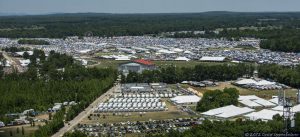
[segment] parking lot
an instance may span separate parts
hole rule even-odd
[[[119,136],[127,134],[134,134],[145,135],[148,133],[163,133],[168,132],[171,130],[176,130],[180,132],[182,132],[188,129],[192,126],[194,125],[201,124],[204,119],[202,118],[198,118],[194,117],[196,118],[178,118],[159,120],[136,121],[132,122],[128,121],[129,122],[108,123],[86,124],[80,124],[74,129],[76,130],[83,131],[86,133],[91,136],[99,136],[104,135],[115,136]]]

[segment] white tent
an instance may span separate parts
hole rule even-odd
[[[174,60],[177,61],[190,61],[190,59],[185,57],[178,57]]]
[[[183,54],[193,54],[191,51],[187,50],[183,52],[185,53]]]
[[[233,105],[231,105],[223,107],[210,110],[203,113],[201,113],[201,114],[209,116],[214,116],[223,118],[227,118],[236,116],[244,114],[251,112],[255,111],[253,110],[255,109],[251,109],[247,107],[237,107]]]
[[[161,54],[175,54],[176,52],[163,49],[160,50],[156,53]]]
[[[300,112],[300,104],[299,104],[295,106],[294,106],[292,110],[294,112]]]
[[[240,80],[236,82],[235,83],[239,85],[253,84],[254,84],[258,83],[254,80],[252,79],[244,79]]]
[[[171,101],[175,102],[177,104],[184,104],[191,103],[195,103],[199,102],[201,98],[195,95],[185,95],[183,96],[177,96],[173,98],[171,98]]]
[[[173,50],[171,51],[175,52],[179,53],[177,52],[183,52],[183,50],[178,48],[171,49]]]
[[[275,104],[278,104],[278,97],[274,98],[273,98],[269,100],[271,102]]]
[[[200,61],[212,61],[221,62],[225,60],[225,57],[211,57],[205,56],[201,58],[200,57]]]
[[[245,117],[247,117],[251,120],[259,120],[257,119],[266,120],[272,120],[273,116],[277,114],[282,115],[283,113],[279,111],[264,109],[258,112],[253,112],[249,114],[245,115]]]
[[[129,61],[130,59],[130,57],[128,56],[115,56],[115,60],[120,61]]]
[[[262,98],[260,98],[254,95],[248,95],[246,96],[239,96],[238,101],[239,99],[239,102],[247,106],[252,107],[258,107],[258,105],[266,107],[270,107],[275,106],[277,105],[269,101]]]
[[[263,106],[259,104],[250,100],[240,100],[239,102],[244,105],[250,107],[251,108],[259,107]]]
[[[256,85],[272,85],[277,84],[275,82],[271,82],[266,80],[262,80],[258,82],[257,81]]]

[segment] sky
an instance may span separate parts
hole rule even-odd
[[[266,12],[273,11],[277,12],[286,11],[300,11],[300,0],[0,0],[0,13],[27,14],[38,14],[61,13],[77,13],[82,12],[109,13],[178,13],[195,12],[218,11],[226,11],[249,12]]]

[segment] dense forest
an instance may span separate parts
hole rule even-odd
[[[241,37],[254,37],[263,39],[267,39],[262,43],[262,48],[265,48],[278,51],[285,51],[300,52],[299,44],[300,13],[296,12],[276,13],[254,13],[224,12],[206,12],[202,13],[170,14],[104,14],[92,13],[70,14],[56,14],[48,15],[26,16],[4,16],[0,17],[0,37],[17,38],[38,38],[42,37],[57,38],[63,38],[69,36],[99,36],[104,37],[130,35],[134,36],[139,35],[153,34],[155,37],[164,32],[189,31],[204,31],[207,33],[194,35],[192,33],[182,34],[176,33],[173,37],[198,37],[217,38],[224,37],[230,39],[234,38],[237,39]],[[223,30],[218,33],[214,33],[213,31],[220,28]]]
[[[252,65],[248,64],[232,64],[210,65],[206,65],[200,64],[198,65],[197,65],[193,68],[187,68],[183,67],[181,68],[173,66],[171,66],[164,68],[160,68],[159,70],[147,71],[143,71],[143,73],[139,74],[134,72],[130,72],[127,76],[128,77],[122,76],[122,83],[143,82],[147,83],[154,82],[177,83],[179,83],[187,80],[192,81],[213,80],[214,81],[237,80],[236,79],[245,75],[246,76],[252,76],[254,68]]]
[[[37,45],[49,45],[50,43],[44,40],[32,39],[22,39],[18,40],[19,45],[20,44],[24,44]]]
[[[233,88],[225,88],[223,91],[219,90],[214,90],[209,92],[205,92],[203,95],[202,99],[198,102],[197,107],[197,111],[198,111],[202,112],[207,111],[211,109],[217,108],[229,105],[237,105],[238,103],[239,92],[237,89]]]
[[[45,58],[45,53],[40,50],[34,50],[33,55],[29,56],[30,62],[28,70],[24,73],[14,73],[3,76],[0,80],[0,120],[7,123],[10,119],[4,116],[3,114],[23,112],[24,110],[33,108],[37,111],[45,111],[55,103],[60,103],[66,101],[74,101],[78,103],[78,105],[72,106],[66,113],[66,121],[70,120],[80,112],[92,101],[102,94],[112,86],[117,75],[116,70],[109,68],[102,69],[96,68],[86,68],[76,63],[73,58],[67,55],[56,53],[52,50],[47,58]],[[36,131],[33,136],[38,137],[45,137],[54,133],[63,126],[64,115],[65,113],[63,109],[55,115],[51,121],[45,126]]]
[[[30,49],[23,47],[4,47],[6,48],[2,48],[2,51],[15,53],[16,52],[23,51],[27,51]]]
[[[300,88],[300,66],[292,67],[294,68],[288,67],[286,67],[273,64],[267,64],[265,65],[261,65],[258,67],[259,77],[264,78],[268,78],[278,82],[281,83],[291,86],[295,88]]]

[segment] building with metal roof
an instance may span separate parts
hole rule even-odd
[[[138,59],[134,60],[124,63],[119,64],[118,70],[124,74],[125,75],[126,75],[130,72],[134,72],[141,73],[145,70],[155,70],[156,68],[155,64],[152,62],[147,60],[141,59]]]

